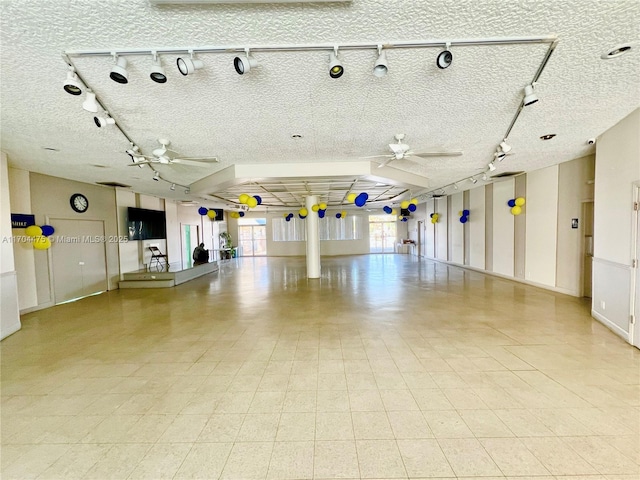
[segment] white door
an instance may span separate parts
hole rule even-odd
[[[634,237],[632,245],[633,249],[634,268],[632,268],[633,281],[636,287],[632,290],[632,297],[631,304],[634,317],[634,324],[630,326],[632,334],[631,339],[633,345],[640,348],[640,264],[639,266],[640,258],[640,186],[634,187],[634,200],[635,204],[634,219],[635,227],[632,233]]]
[[[51,248],[54,301],[56,304],[107,290],[106,245],[104,238],[104,221],[87,220],[53,219],[49,221],[55,226],[54,243]]]

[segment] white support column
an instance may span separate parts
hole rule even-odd
[[[316,212],[312,212],[312,206],[317,203],[317,196],[309,196],[305,198],[305,206],[308,212],[307,218],[305,219],[306,231],[306,252],[307,274],[307,278],[320,278],[320,251],[319,228],[319,218]]]

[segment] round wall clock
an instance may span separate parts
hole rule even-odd
[[[83,213],[87,210],[89,205],[88,200],[84,195],[79,193],[74,193],[70,198],[70,204],[73,210],[79,213]]]

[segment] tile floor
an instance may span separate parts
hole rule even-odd
[[[640,476],[640,353],[590,317],[587,301],[401,254],[322,258],[322,279],[307,281],[304,258],[244,258],[225,263],[220,271],[171,289],[114,291],[23,316],[23,329],[0,343],[2,366],[2,479],[199,479],[468,478],[633,480]]]

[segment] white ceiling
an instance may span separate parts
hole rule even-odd
[[[130,167],[129,140],[115,127],[96,128],[91,114],[80,107],[84,98],[67,94],[62,87],[68,67],[61,54],[70,51],[316,44],[377,43],[557,35],[559,41],[535,88],[540,101],[522,111],[508,138],[514,153],[505,159],[494,173],[534,170],[593,153],[586,141],[601,134],[640,105],[640,3],[636,0],[530,0],[517,2],[492,0],[356,0],[346,3],[179,6],[153,5],[148,0],[128,1],[65,0],[34,2],[2,1],[1,147],[14,167],[85,182],[120,182],[134,191],[179,200],[208,200],[210,206],[227,205],[241,191],[266,193],[274,188],[297,191],[280,202],[269,196],[272,205],[298,206],[305,191],[339,198],[353,181],[362,189],[391,188],[415,197],[484,172],[520,106],[523,87],[533,80],[550,45],[452,46],[454,61],[450,69],[438,70],[434,61],[441,48],[389,49],[389,74],[381,79],[371,74],[376,50],[345,50],[340,53],[346,72],[339,80],[328,77],[328,51],[253,52],[261,66],[241,77],[232,66],[234,53],[202,53],[196,55],[206,67],[185,78],[175,68],[177,54],[160,55],[169,79],[165,85],[149,81],[150,55],[129,56],[129,83],[123,86],[108,79],[113,60],[110,56],[70,56],[78,71],[125,133],[149,156],[161,137],[171,139],[171,147],[182,156],[216,156],[220,162],[201,166],[154,165],[166,182],[154,182],[151,167]],[[412,151],[463,150],[463,156],[393,161],[375,174],[353,173],[350,164],[363,162],[362,157],[385,154],[396,133],[404,133]],[[635,42],[631,51],[617,59],[601,60],[601,54],[624,42]],[[247,166],[232,183],[215,181],[231,167]],[[252,177],[252,167],[272,168],[273,176]],[[331,175],[317,173],[316,164],[332,164]],[[186,194],[184,187],[207,184]],[[553,140],[541,141],[543,134],[557,134]],[[170,182],[181,186],[170,191]]]

